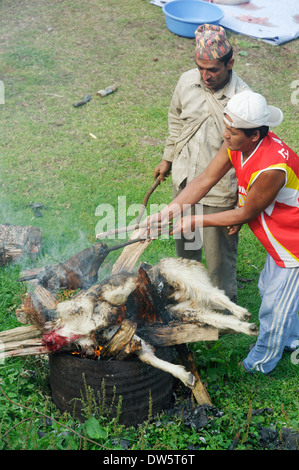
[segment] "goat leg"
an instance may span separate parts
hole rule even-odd
[[[235,303],[228,298],[223,292],[218,289],[214,289],[210,292],[210,296],[213,300],[213,303],[217,306],[222,307],[229,310],[235,317],[242,321],[244,321],[248,320],[251,316],[250,311],[249,313],[247,309],[240,306]]]
[[[255,324],[243,321],[240,320],[232,315],[225,315],[216,313],[211,311],[211,312],[206,311],[202,317],[202,321],[221,330],[229,330],[234,331],[238,333],[243,333],[250,336],[258,336],[258,328]]]
[[[174,316],[182,321],[191,321],[202,322],[213,327],[217,328],[219,330],[229,330],[234,331],[238,333],[243,333],[250,336],[258,336],[258,328],[255,324],[247,322],[240,320],[233,315],[229,315],[221,314],[217,312],[210,310],[206,308],[201,310],[194,310],[186,308],[186,309],[182,311],[183,304],[181,304],[179,309],[175,307],[171,308],[170,311]]]
[[[141,343],[141,349],[135,352],[141,361],[165,372],[169,373],[183,382],[185,386],[189,387],[191,389],[195,389],[196,380],[193,374],[189,372],[182,366],[170,363],[159,358],[155,356],[153,348],[146,342],[136,335],[134,335],[133,338]]]
[[[185,386],[186,386],[193,390],[196,384],[196,379],[192,373],[186,370],[183,366],[170,363],[159,358],[155,356],[153,347],[142,339],[138,335],[134,334],[131,340],[139,344],[138,350],[134,350],[134,352],[141,361],[165,372],[169,373],[183,382]],[[113,326],[112,328],[107,328],[102,331],[103,339],[110,340],[115,334],[117,330],[117,326]]]

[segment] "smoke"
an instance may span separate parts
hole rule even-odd
[[[41,268],[45,266],[63,262],[75,254],[92,245],[97,240],[91,241],[81,228],[73,222],[70,232],[69,227],[69,221],[66,221],[64,227],[47,217],[46,207],[41,217],[36,217],[33,208],[23,206],[18,209],[14,208],[12,204],[5,201],[1,194],[0,215],[0,224],[6,224],[14,226],[32,226],[40,229],[42,238],[41,250],[35,255],[30,255],[25,253],[12,264],[16,264],[20,266],[20,270],[24,271],[36,268]],[[3,247],[5,242],[2,240]]]

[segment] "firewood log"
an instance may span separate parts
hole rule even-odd
[[[34,292],[28,292],[25,297],[23,304],[22,303],[21,308],[16,310],[16,316],[19,322],[25,324],[33,324],[37,327],[42,331],[47,321],[52,320],[55,315],[55,309],[58,302],[58,298],[53,294],[42,286],[37,285]]]
[[[136,245],[130,246],[125,247],[122,253],[117,260],[113,266],[112,271],[113,275],[119,273],[123,271],[132,272],[138,260],[142,254],[146,249],[152,240],[146,240],[140,241]],[[130,240],[135,240],[133,239],[139,240],[139,229],[131,235]]]
[[[22,341],[30,340],[37,337],[41,337],[41,330],[34,325],[29,325],[31,326],[23,326],[0,332],[0,343],[3,344],[15,342]]]
[[[132,339],[132,338],[135,333],[138,325],[128,320],[124,320],[121,324],[120,328],[118,330],[112,337],[104,346],[101,352],[101,357],[110,356],[117,356],[121,355],[123,360],[125,355],[121,353]],[[130,349],[132,352],[132,344]]]
[[[97,281],[98,277],[98,270],[110,252],[117,250],[131,244],[140,242],[138,238],[113,246],[109,247],[105,244],[99,242],[77,253],[64,262],[49,266],[45,266],[37,272],[25,274],[17,280],[21,282],[28,281],[35,279],[44,287],[55,292],[61,289],[68,289],[73,290],[82,289],[87,289]]]

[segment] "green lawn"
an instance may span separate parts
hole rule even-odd
[[[99,220],[96,211],[100,204],[111,204],[117,216],[118,197],[125,197],[127,207],[141,203],[146,192],[153,183],[153,170],[161,158],[167,133],[167,116],[170,100],[179,75],[194,65],[194,41],[171,34],[167,29],[161,9],[144,0],[93,0],[86,2],[75,0],[24,0],[20,2],[4,0],[0,4],[0,77],[5,87],[5,104],[1,106],[0,223],[6,223],[39,226],[43,235],[42,253],[33,264],[38,266],[62,260],[95,242],[95,228]],[[296,429],[298,422],[298,365],[291,363],[290,355],[286,353],[271,376],[247,375],[240,372],[236,364],[245,356],[253,339],[242,335],[226,335],[215,343],[191,345],[200,374],[210,393],[214,406],[223,411],[222,417],[213,419],[209,427],[197,433],[180,421],[162,416],[159,421],[145,423],[141,429],[127,430],[108,418],[98,418],[101,429],[93,440],[107,448],[115,448],[121,437],[127,439],[132,448],[185,449],[190,445],[203,449],[228,449],[236,435],[240,431],[237,449],[251,449],[258,447],[260,425],[279,431],[284,427]],[[98,448],[88,440],[83,441],[69,430],[68,438],[58,437],[65,429],[54,418],[76,430],[77,425],[71,417],[61,417],[49,397],[47,363],[37,358],[15,358],[0,364],[0,387],[6,395],[0,394],[0,449]],[[286,117],[276,133],[291,147],[299,153],[298,106],[292,102],[292,83],[298,79],[298,40],[279,46],[275,46],[240,35],[229,33],[235,52],[235,71],[256,91],[264,94],[271,104],[279,106]],[[245,226],[240,233],[238,276],[251,282],[240,282],[239,303],[251,311],[256,323],[260,301],[257,288],[258,277],[265,259],[265,252]],[[15,280],[28,261],[24,260],[19,266],[0,269],[0,330],[18,326],[14,313],[24,294],[24,288]],[[155,263],[162,257],[175,255],[173,240],[155,240],[141,257],[149,263]],[[150,200],[152,205],[171,201],[171,180],[157,187]],[[41,412],[51,416],[53,420],[46,437],[36,434],[40,426]],[[114,83],[118,85],[117,91],[104,98],[97,96],[97,91]],[[102,271],[106,274],[120,253],[112,252],[106,261]],[[35,217],[30,203],[43,204],[42,217]],[[88,92],[92,98],[86,105],[76,108],[72,104],[83,99]],[[83,425],[79,432],[90,438],[93,434]],[[268,409],[260,415],[252,415],[252,409]]]

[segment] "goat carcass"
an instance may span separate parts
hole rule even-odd
[[[228,298],[223,292],[212,286],[204,267],[200,263],[180,258],[165,258],[153,267],[143,263],[135,273],[124,273],[116,274],[67,300],[59,303],[52,309],[44,308],[42,314],[46,320],[43,326],[42,337],[43,344],[47,351],[52,352],[76,347],[90,355],[98,347],[100,337],[107,341],[115,331],[121,320],[126,319],[136,323],[138,329],[132,338],[141,346],[135,351],[139,358],[143,361],[172,374],[181,380],[186,386],[193,388],[195,384],[195,377],[181,366],[168,363],[155,357],[153,347],[140,337],[138,327],[142,333],[142,326],[146,320],[141,318],[143,297],[148,295],[146,280],[151,284],[150,300],[161,322],[170,323],[177,320],[198,323],[215,327],[220,330],[228,330],[254,336],[258,333],[256,325],[248,322],[250,315],[248,311],[232,302]],[[231,310],[232,315],[219,312],[219,308]]]

